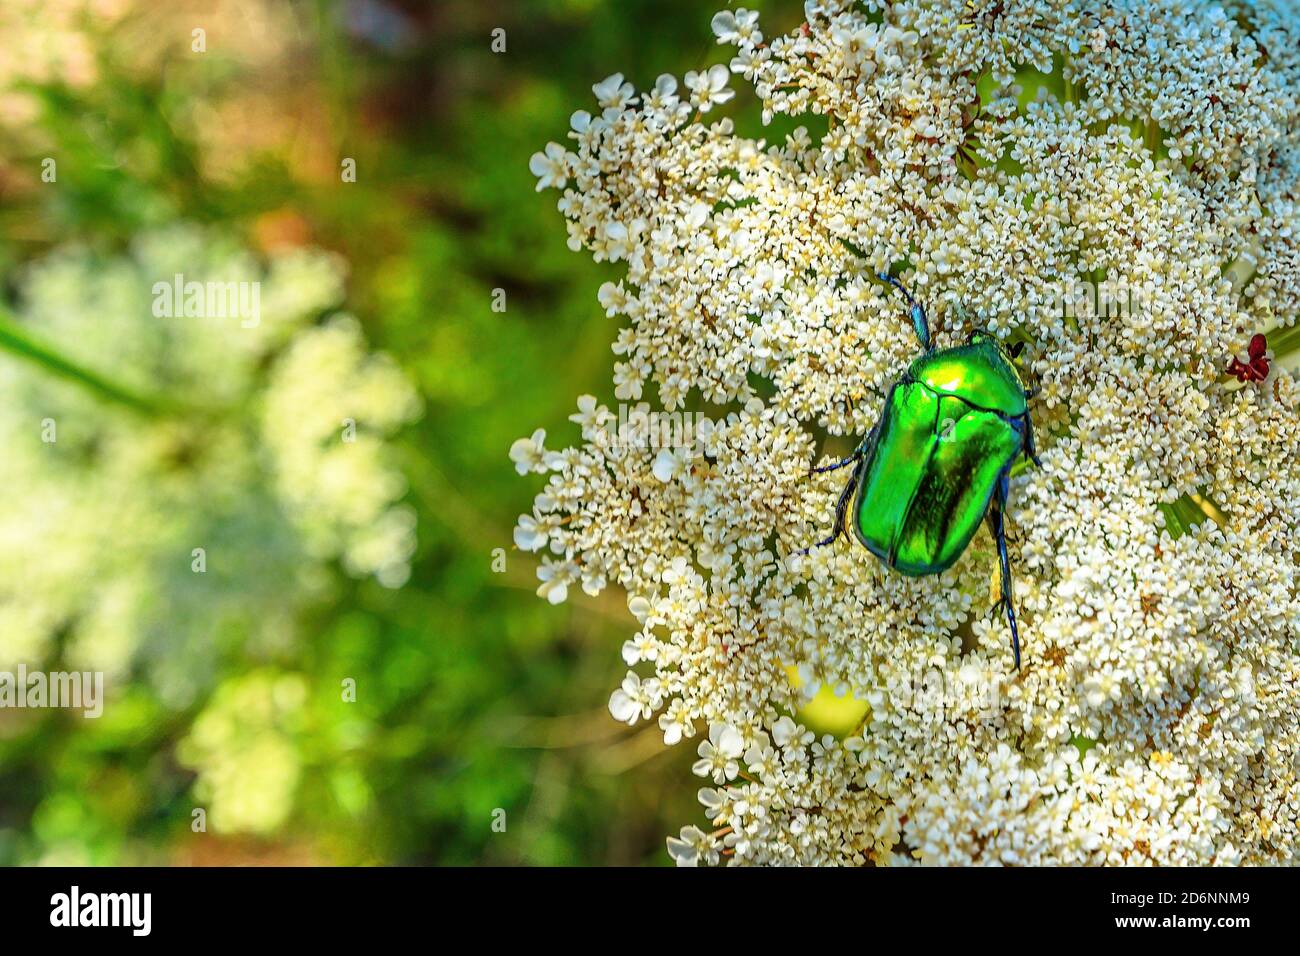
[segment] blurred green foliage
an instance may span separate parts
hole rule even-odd
[[[419,519],[419,547],[409,584],[396,591],[340,574],[330,597],[300,616],[296,640],[269,654],[223,643],[210,696],[179,709],[157,698],[142,679],[112,687],[104,716],[95,722],[67,712],[0,713],[0,862],[663,864],[663,836],[697,817],[689,744],[665,752],[656,727],[627,729],[610,718],[605,704],[624,671],[617,649],[635,626],[616,592],[552,607],[535,597],[534,559],[512,550],[511,527],[537,488],[515,474],[505,453],[513,440],[543,426],[557,444],[577,437],[567,418],[582,391],[610,398],[612,327],[594,300],[599,283],[615,273],[569,251],[553,194],[536,194],[527,158],[550,139],[562,139],[572,110],[592,107],[590,85],[618,69],[643,89],[662,71],[680,73],[727,57],[710,42],[711,6],[679,0],[444,0],[430,4],[368,1],[291,4],[292,56],[250,66],[222,49],[216,28],[202,57],[189,53],[189,19],[161,17],[153,28],[162,51],[148,58],[124,39],[155,13],[151,4],[113,25],[88,24],[98,77],[87,86],[50,78],[25,87],[37,109],[0,139],[0,260],[9,297],[24,263],[69,240],[116,250],[145,228],[182,220],[226,229],[255,241],[282,234],[340,252],[349,263],[348,303],[374,346],[394,356],[424,396],[425,417],[402,434],[398,449]],[[293,749],[302,768],[288,817],[269,834],[192,833],[195,776],[177,753],[201,712],[286,675],[302,682],[306,698],[276,739]],[[214,176],[206,150],[238,133],[239,114],[199,108],[251,89],[285,100],[286,115],[305,97],[320,109],[310,137],[249,149]],[[58,183],[40,184],[37,171],[44,156],[58,157]],[[356,159],[356,183],[338,180],[341,158]],[[356,703],[339,701],[344,678],[356,680]],[[798,4],[787,4],[774,25],[798,22]],[[491,52],[492,30],[506,30],[506,53]],[[493,289],[505,289],[507,311],[491,311]],[[496,808],[506,811],[506,833],[491,828]],[[505,549],[507,570],[491,570],[497,548]]]

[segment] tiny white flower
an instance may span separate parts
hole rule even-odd
[[[727,87],[730,77],[728,67],[718,64],[703,72],[689,71],[684,78],[685,85],[691,90],[691,103],[702,112],[709,112],[714,105],[722,104],[734,97],[735,91]]]
[[[592,90],[600,106],[605,109],[621,109],[630,102],[634,94],[634,88],[631,83],[624,82],[624,77],[622,73],[614,73],[593,86]]]
[[[549,142],[543,152],[534,153],[530,159],[529,169],[539,180],[535,190],[539,192],[547,188],[563,188],[569,177],[569,165],[568,154],[559,143]]]
[[[604,282],[598,290],[598,299],[601,305],[606,311],[607,316],[614,316],[625,309],[628,301],[628,297],[621,283]]]
[[[634,725],[638,720],[648,718],[658,704],[659,688],[658,682],[654,679],[643,681],[636,673],[629,671],[625,677],[620,688],[612,694],[609,703],[610,712],[617,720]]]
[[[630,595],[628,599],[628,607],[630,611],[640,624],[644,625],[649,615],[654,608],[650,601],[643,597],[638,595]]]
[[[711,776],[715,783],[721,784],[736,777],[739,772],[739,758],[744,750],[744,742],[739,732],[729,725],[717,723],[710,726],[709,739],[700,743],[697,751],[700,758],[693,766],[693,772],[700,776]]]
[[[532,472],[544,472],[547,452],[544,446],[546,433],[544,429],[537,429],[531,437],[517,440],[512,445],[509,451],[509,456],[515,463],[515,467],[518,474],[523,475]]]
[[[652,468],[653,475],[662,483],[667,483],[673,480],[681,474],[685,467],[684,458],[669,448],[663,448],[658,452]]]
[[[711,26],[720,43],[734,43],[757,44],[762,42],[762,33],[756,29],[759,13],[740,8],[733,12],[724,10],[714,15]]]
[[[646,97],[646,105],[653,110],[666,111],[671,110],[679,104],[679,98],[676,91],[678,86],[677,80],[672,74],[662,74],[657,78],[654,88]]]
[[[538,579],[542,582],[537,590],[537,594],[553,605],[563,603],[567,598],[567,587],[578,580],[577,568],[570,562],[554,562],[544,557],[537,571]]]
[[[694,867],[698,865],[701,857],[701,848],[706,839],[706,835],[698,828],[694,826],[686,826],[681,829],[679,838],[668,837],[667,842],[667,849],[670,856],[678,867]]]
[[[545,547],[549,539],[549,529],[530,514],[520,514],[513,536],[516,546],[525,551],[533,552]]]

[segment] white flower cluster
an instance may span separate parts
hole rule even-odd
[[[1300,528],[1300,387],[1286,370],[1244,388],[1222,374],[1253,333],[1294,323],[1300,304],[1300,20],[1287,3],[1087,0],[905,0],[887,5],[808,0],[805,25],[769,39],[748,10],[718,13],[713,31],[736,50],[729,69],[752,83],[765,118],[806,114],[806,124],[775,145],[736,136],[731,120],[706,117],[727,92],[710,69],[680,85],[667,75],[641,96],[618,75],[596,86],[600,114],[575,113],[568,148],[553,143],[532,161],[541,186],[559,188],[571,247],[627,266],[626,279],[600,289],[601,306],[627,321],[616,336],[615,397],[680,408],[695,398],[731,409],[665,462],[662,450],[606,428],[613,411],[580,398],[581,446],[549,452],[540,431],[511,450],[520,471],[547,474],[547,485],[515,533],[520,547],[543,552],[540,594],[562,601],[569,585],[624,587],[640,629],[623,649],[630,670],[610,709],[629,723],[656,716],[669,744],[708,731],[695,771],[712,783],[700,796],[711,827],[686,827],[668,846],[678,863],[1291,863],[1300,851]],[[874,425],[879,397],[918,352],[903,306],[874,273],[893,268],[928,304],[938,346],[962,342],[975,324],[1029,343],[1024,372],[1042,391],[1031,403],[1043,465],[1013,477],[1008,525],[1025,666],[1013,669],[1005,621],[988,613],[995,553],[985,531],[945,575],[911,579],[890,572],[851,540],[798,559],[793,552],[826,534],[843,473],[809,478],[809,466],[840,456]],[[816,737],[795,721],[813,694],[825,687],[865,702],[863,723],[841,736]],[[1062,299],[1062,290],[1105,279],[1143,291],[1142,310],[1109,310]]]
[[[331,583],[326,564],[337,560],[352,574],[395,587],[405,580],[415,544],[414,511],[399,502],[405,488],[385,440],[419,412],[418,395],[388,358],[369,354],[356,320],[334,313],[344,294],[342,264],[326,252],[280,253],[264,264],[239,244],[201,229],[182,226],[141,235],[128,255],[101,255],[82,247],[64,247],[33,266],[21,284],[19,319],[26,332],[107,379],[164,403],[158,414],[136,412],[16,357],[0,361],[0,477],[7,505],[0,512],[0,662],[38,662],[56,648],[74,666],[105,671],[115,680],[142,666],[171,702],[186,702],[212,677],[214,659],[235,641],[256,648],[282,647],[294,639],[294,610],[321,598]],[[258,284],[261,316],[255,324],[237,315],[185,315],[185,300],[158,309],[158,290],[173,287],[178,274],[201,290],[241,282]]]
[[[303,770],[300,739],[306,720],[307,685],[301,676],[264,669],[251,671],[221,685],[194,720],[188,735],[180,741],[177,750],[178,761],[197,772],[193,796],[210,810],[212,830],[221,833],[245,832],[263,835],[276,830],[289,818]]]

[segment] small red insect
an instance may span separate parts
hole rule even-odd
[[[1262,382],[1267,378],[1270,368],[1267,356],[1267,341],[1264,334],[1256,334],[1251,339],[1248,346],[1248,363],[1243,363],[1234,356],[1226,372],[1234,376],[1241,382]]]

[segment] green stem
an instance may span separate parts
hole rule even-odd
[[[162,400],[144,396],[103,376],[96,372],[67,358],[35,337],[13,320],[12,315],[0,305],[0,348],[53,374],[80,385],[102,397],[147,415],[158,415],[169,409],[170,405]]]
[[[1078,92],[1072,77],[1072,66],[1069,56],[1063,54],[1060,58],[1060,74],[1062,78],[1065,102],[1075,104],[1079,103]]]
[[[1291,327],[1275,329],[1268,334],[1268,340],[1269,350],[1273,352],[1275,359],[1281,359],[1300,348],[1300,323]]]

